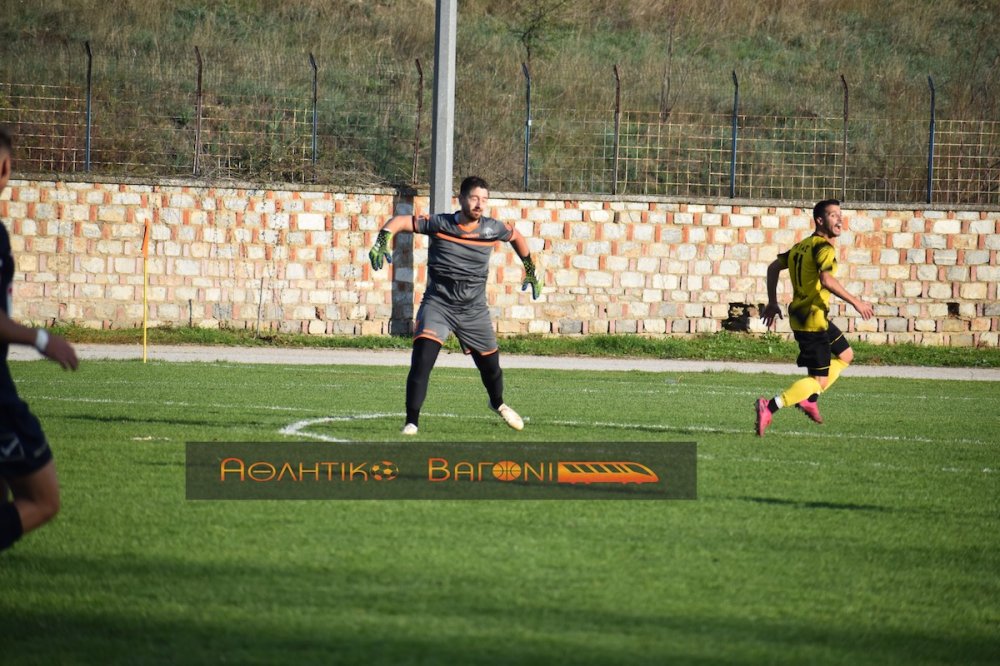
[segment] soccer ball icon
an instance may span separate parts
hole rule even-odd
[[[383,461],[371,464],[370,471],[371,476],[374,480],[381,481],[387,481],[395,479],[398,475],[399,471],[397,466],[393,462],[387,461]]]

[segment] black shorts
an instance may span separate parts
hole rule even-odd
[[[807,368],[810,376],[828,376],[832,357],[844,353],[850,346],[845,336],[834,324],[830,323],[826,331],[812,332],[793,331],[794,337],[799,346],[800,351],[797,361],[797,366]]]
[[[52,453],[38,420],[22,400],[15,403],[0,404],[0,477],[8,479],[16,479],[33,473],[52,460]]]

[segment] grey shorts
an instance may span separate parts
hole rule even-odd
[[[425,295],[417,314],[414,339],[428,338],[443,344],[451,333],[455,334],[465,353],[472,351],[485,355],[496,352],[498,348],[496,336],[486,303],[465,304],[461,307]]]

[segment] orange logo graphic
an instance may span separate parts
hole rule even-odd
[[[617,462],[587,461],[558,462],[552,461],[522,461],[502,460],[498,462],[488,461],[450,461],[444,458],[434,457],[428,459],[427,480],[433,482],[456,481],[482,482],[492,480],[504,482],[519,481],[526,484],[531,483],[585,484],[602,483],[637,484],[657,483],[661,480],[656,473],[644,464],[632,461]]]
[[[572,484],[581,483],[585,484],[596,483],[655,483],[659,481],[657,474],[643,464],[634,462],[559,462],[558,467],[558,482]]]
[[[389,481],[395,479],[398,475],[399,471],[397,466],[393,462],[387,461],[380,461],[382,462],[372,464],[370,468],[370,472],[373,479],[379,481]]]
[[[502,461],[493,465],[492,473],[495,478],[501,481],[511,481],[520,477],[521,473],[521,466],[513,461]]]

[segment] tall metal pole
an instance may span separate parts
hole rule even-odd
[[[199,49],[196,45],[195,50],[197,65],[196,121],[195,150],[193,168],[193,173],[195,176],[199,175],[200,167],[201,141],[203,102],[202,77],[203,64]]]
[[[86,101],[86,113],[85,120],[86,124],[85,143],[85,172],[89,172],[91,168],[91,149],[92,127],[92,50],[89,41],[85,41],[85,46],[87,57]]]
[[[531,78],[529,69],[526,63],[522,63],[522,68],[526,81],[526,112],[524,136],[524,157],[523,180],[523,191],[527,192],[529,187],[529,166],[530,144],[532,119],[531,114]]]
[[[736,168],[738,125],[739,91],[739,83],[736,71],[732,71],[732,79],[735,87],[734,98],[734,103],[732,117],[731,145],[730,184],[730,197],[734,198],[736,194]]]
[[[413,160],[411,176],[411,184],[416,186],[417,180],[421,135],[421,124],[423,104],[424,76],[421,64],[419,59],[415,59],[416,66],[418,74],[418,84],[416,96],[417,107],[414,137]]]
[[[448,212],[451,206],[454,156],[454,109],[457,26],[457,0],[436,0],[435,73],[433,107],[432,160],[430,213]]]
[[[849,101],[849,91],[847,82],[843,74],[840,75],[844,93],[843,116],[843,135],[842,158],[842,174],[841,201],[846,200],[847,182],[848,139]]]
[[[934,83],[932,77],[928,75],[928,82],[931,94],[929,136],[928,167],[927,172],[926,201],[929,205],[932,201],[933,187],[933,161],[935,141],[935,133],[936,111],[935,107],[936,97],[936,92]]]
[[[619,69],[617,63],[613,67],[616,85],[615,100],[614,123],[613,171],[612,176],[612,195],[616,195],[618,187],[618,170],[620,151],[620,126],[621,104],[621,82]]]
[[[316,169],[317,167],[318,143],[318,67],[314,55],[310,51],[309,59],[313,74],[312,87],[312,157],[311,161],[312,167],[312,180],[316,183],[317,177]]]

